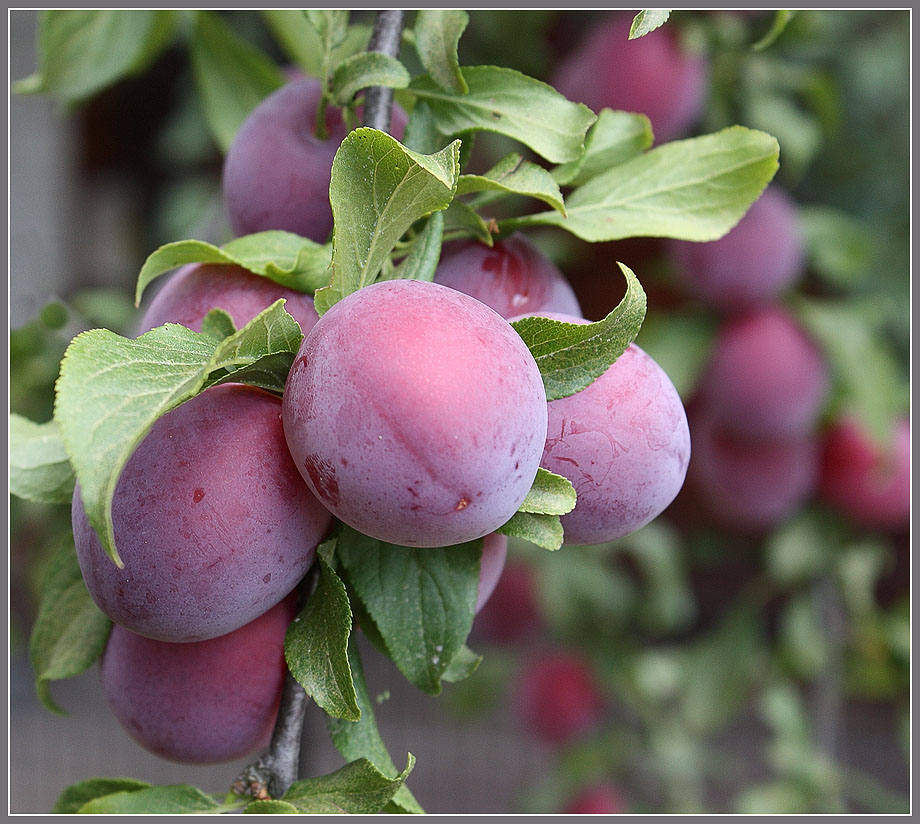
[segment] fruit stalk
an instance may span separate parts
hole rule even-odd
[[[394,57],[398,55],[404,21],[404,12],[400,10],[390,10],[382,9],[377,13],[373,30],[367,50],[373,52],[379,52]],[[390,87],[377,86],[366,89],[364,116],[364,125],[389,133],[393,99],[393,91]]]

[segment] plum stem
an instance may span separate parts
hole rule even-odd
[[[379,52],[394,57],[398,56],[404,22],[404,11],[380,9],[377,13],[372,34],[366,51]],[[392,113],[393,92],[392,88],[381,86],[374,86],[367,89],[365,97],[364,112],[364,125],[389,133]]]

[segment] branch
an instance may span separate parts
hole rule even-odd
[[[383,9],[377,12],[374,28],[366,51],[379,52],[394,57],[398,56],[404,22],[404,11]],[[364,125],[389,133],[390,128],[393,97],[393,90],[388,87],[377,86],[368,88],[365,95],[364,112]]]

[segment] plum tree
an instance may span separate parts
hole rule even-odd
[[[348,129],[340,109],[331,106],[326,109],[326,136],[316,135],[316,114],[322,91],[320,80],[308,76],[292,80],[262,100],[252,111],[238,130],[224,160],[222,186],[230,227],[237,236],[273,229],[289,231],[321,243],[328,239],[333,223],[329,194],[331,169],[334,156]],[[392,134],[400,139],[407,120],[401,109],[394,107]]]
[[[790,195],[774,183],[766,189],[734,227],[720,239],[706,242],[665,239],[664,246],[675,280],[687,294],[718,310],[732,312],[760,307],[772,302],[801,278],[806,268],[804,240],[797,205]]]
[[[566,544],[596,544],[620,538],[646,525],[672,502],[683,484],[690,456],[690,437],[685,410],[676,389],[660,366],[638,346],[631,343],[622,355],[586,389],[548,403],[547,437],[540,466],[571,480],[577,495],[576,508],[561,517]],[[573,323],[588,323],[582,319],[557,313],[543,313],[548,317]]]
[[[475,239],[448,242],[443,246],[442,256],[434,277],[435,282],[448,286],[476,298],[507,318],[523,314],[532,314],[548,311],[581,316],[581,308],[574,291],[558,268],[523,233],[515,233],[503,239],[496,240],[491,248]]]
[[[408,546],[445,546],[479,538],[497,529],[517,511],[535,478],[546,433],[546,396],[539,370],[528,348],[505,319],[479,301],[438,283],[395,279],[365,286],[332,306],[304,339],[286,382],[283,403],[284,432],[296,465],[318,498],[343,522],[376,539]]]
[[[626,12],[607,14],[557,66],[550,80],[551,85],[571,100],[583,102],[596,112],[605,107],[645,114],[650,118],[656,141],[660,143],[685,135],[701,115],[708,90],[709,66],[706,56],[693,53],[683,46],[672,27],[663,27],[631,41],[628,36],[634,14]]]
[[[580,788],[565,805],[561,811],[562,814],[619,814],[628,811],[621,791],[615,785],[605,781],[600,781]]]
[[[279,705],[286,669],[283,646],[286,629],[296,614],[297,598],[294,593],[235,631],[201,642],[173,643],[146,638],[117,625],[113,627],[100,662],[100,680],[106,703],[125,730],[143,747],[165,759],[185,763],[202,764],[223,762],[243,757],[265,747],[269,742]]]
[[[112,517],[116,545],[125,567],[121,569],[106,555],[95,531],[87,521],[78,486],[73,497],[72,520],[78,558],[86,585],[98,608],[116,623],[148,637],[171,642],[201,641],[231,632],[252,620],[285,597],[296,586],[314,560],[316,547],[331,526],[331,516],[304,484],[287,450],[280,419],[281,403],[275,396],[258,389],[233,384],[213,387],[160,417],[125,465],[112,499]]]
[[[149,304],[140,321],[138,333],[144,332],[168,322],[178,323],[199,332],[203,318],[212,308],[225,309],[238,329],[281,297],[286,299],[285,310],[296,319],[305,335],[318,319],[311,295],[289,289],[236,265],[222,264],[191,264],[181,268],[171,275]]]
[[[479,613],[494,592],[505,566],[507,555],[508,540],[506,536],[495,533],[484,536],[476,603],[474,612]]]
[[[910,421],[905,416],[897,421],[887,449],[880,447],[871,440],[864,425],[852,416],[843,416],[834,422],[822,441],[819,486],[820,496],[855,523],[863,527],[887,530],[906,528],[910,519]]]
[[[788,312],[778,306],[769,306],[734,317],[720,328],[699,388],[699,399],[725,427],[748,437],[769,438],[802,436],[813,431],[830,387],[828,367],[821,352]]]

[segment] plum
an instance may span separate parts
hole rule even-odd
[[[580,788],[567,803],[561,811],[562,814],[620,814],[628,811],[621,790],[610,782],[600,781]]]
[[[312,296],[289,289],[236,265],[222,264],[191,264],[181,268],[171,275],[153,298],[142,317],[138,333],[142,333],[168,322],[178,323],[200,333],[202,319],[211,309],[220,308],[228,313],[238,329],[281,297],[286,299],[284,309],[297,320],[305,335],[318,319]]]
[[[493,593],[503,572],[507,556],[508,540],[506,536],[496,533],[492,533],[483,537],[483,551],[480,566],[480,571],[475,612],[479,613]]]
[[[451,241],[444,245],[441,259],[434,277],[435,282],[448,286],[478,299],[506,318],[522,314],[552,311],[581,316],[581,309],[577,297],[559,269],[523,234],[515,233],[503,239],[495,241],[491,248],[477,240]]]
[[[201,642],[173,643],[146,638],[117,625],[112,630],[100,662],[100,679],[105,701],[126,732],[144,748],[165,759],[190,764],[218,763],[244,757],[268,745],[276,718],[286,671],[283,644],[286,630],[296,614],[297,599],[294,593],[235,631]]]
[[[541,630],[542,622],[537,599],[536,584],[532,567],[525,562],[510,560],[505,565],[490,597],[478,611],[472,630],[475,638],[485,643],[518,643],[534,636]]]
[[[225,634],[251,621],[286,596],[296,586],[313,562],[316,548],[331,527],[332,517],[305,485],[288,453],[280,419],[280,399],[259,389],[234,384],[213,387],[160,417],[125,465],[111,503],[116,546],[125,566],[121,570],[105,553],[97,535],[87,520],[78,486],[73,497],[72,518],[78,561],[90,594],[100,610],[117,623],[143,636],[171,642],[199,641]]]
[[[685,293],[718,310],[732,312],[755,308],[770,303],[797,282],[805,272],[806,265],[804,240],[796,203],[789,194],[774,184],[766,189],[731,230],[718,240],[703,242],[667,239],[664,245],[676,281]]]
[[[339,519],[366,535],[395,544],[420,547],[445,546],[476,539],[496,530],[517,511],[535,478],[546,433],[546,398],[541,375],[530,351],[506,320],[477,300],[437,283],[396,279],[365,286],[332,306],[305,338],[289,374],[283,398],[283,428],[296,465],[315,494]]]

